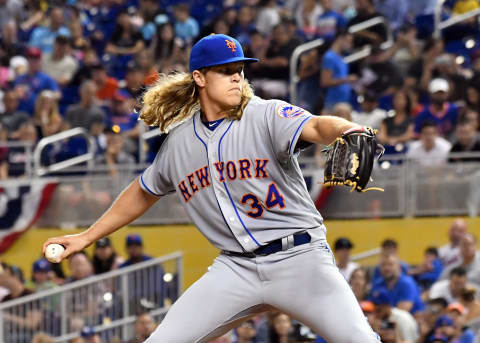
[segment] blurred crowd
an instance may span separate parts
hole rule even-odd
[[[416,265],[409,265],[402,260],[398,242],[393,239],[382,240],[377,264],[365,267],[351,260],[351,252],[355,245],[348,237],[339,237],[332,245],[339,271],[350,285],[360,307],[374,330],[378,333],[383,343],[480,343],[480,253],[476,237],[463,219],[457,218],[452,221],[448,231],[448,243],[442,246],[431,246],[425,249],[423,261]],[[2,264],[3,271],[0,275],[0,295],[3,302],[44,290],[50,289],[138,263],[153,258],[145,254],[142,237],[137,234],[130,234],[125,240],[126,259],[121,258],[115,251],[108,237],[97,241],[91,258],[81,251],[68,259],[69,275],[65,275],[59,265],[40,259],[33,263],[31,280],[25,280],[22,272],[17,266]],[[95,327],[123,317],[122,303],[115,300],[121,298],[115,282],[103,280],[91,288],[81,288],[68,294],[69,329],[80,334],[72,343],[121,343],[120,335],[108,330],[99,330]],[[179,295],[172,291],[177,285],[166,286],[174,277],[167,278],[163,268],[157,267],[129,275],[129,288],[131,292],[129,301],[130,315],[136,315],[136,321],[132,335],[125,343],[143,342],[162,319],[151,311],[171,304]],[[211,343],[286,343],[305,342],[326,343],[319,334],[274,308],[269,307],[269,311],[249,319]],[[20,327],[23,336],[12,336],[12,342],[28,342],[36,335],[39,339],[32,342],[48,342],[46,333],[38,333],[46,328],[55,328],[47,334],[57,335],[54,315],[48,313],[46,308],[28,308],[4,313],[4,328],[16,333]],[[53,308],[59,301],[58,297],[48,297],[49,306]]]
[[[66,323],[68,332],[81,332],[80,337],[72,342],[77,343],[102,341],[84,339],[95,335],[94,326],[105,324],[117,319],[132,315],[138,315],[134,336],[144,331],[146,326],[153,327],[153,318],[149,311],[164,307],[166,301],[173,302],[178,296],[173,290],[176,284],[168,288],[164,279],[164,269],[158,264],[128,273],[128,313],[123,312],[121,280],[114,277],[101,280],[91,284],[75,288],[66,295],[68,318]],[[114,248],[111,240],[107,237],[98,240],[95,244],[92,256],[83,251],[74,254],[68,258],[67,274],[60,264],[52,264],[43,257],[33,261],[30,280],[26,279],[21,268],[15,265],[1,262],[0,279],[0,302],[5,302],[47,290],[54,290],[63,285],[69,285],[111,271],[128,267],[138,263],[151,260],[152,257],[145,253],[143,239],[139,234],[129,234],[125,241],[125,258],[121,257]],[[6,343],[49,342],[48,335],[61,335],[60,295],[57,293],[28,305],[20,305],[3,312],[3,321]],[[115,332],[109,332],[102,338],[112,342],[118,342]],[[136,337],[129,342],[144,342]],[[36,341],[34,336],[40,332]]]
[[[378,129],[388,154],[407,154],[421,164],[437,165],[460,160],[448,153],[479,151],[480,69],[479,21],[474,17],[435,33],[434,14],[438,0],[200,0],[0,0],[0,142],[7,142],[0,147],[0,179],[23,176],[31,157],[21,145],[33,147],[40,139],[74,127],[86,128],[94,143],[96,164],[106,166],[108,173],[115,174],[120,166],[143,161],[139,153],[138,137],[144,129],[137,120],[143,91],[163,73],[186,70],[191,46],[200,38],[213,32],[232,35],[241,42],[247,55],[258,58],[260,62],[246,66],[245,75],[254,86],[257,94],[263,97],[291,100],[289,64],[294,49],[303,43],[322,38],[322,45],[300,55],[295,103],[318,115],[335,114]],[[47,165],[84,153],[87,149],[86,140],[76,137],[50,145],[42,154],[41,163]],[[445,20],[479,8],[479,0],[449,0],[444,2],[440,17]],[[157,137],[148,141],[147,162],[152,160],[163,138]],[[367,47],[371,53],[360,59],[344,59]],[[357,25],[378,17],[384,19],[360,30]],[[478,160],[478,157],[463,157],[463,161]]]

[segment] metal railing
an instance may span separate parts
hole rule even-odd
[[[33,167],[32,169],[33,159],[33,151],[34,145],[32,142],[24,141],[5,141],[0,143],[0,147],[5,147],[10,150],[13,148],[18,148],[23,149],[25,154],[23,160],[24,166],[25,172],[25,176],[32,177],[33,173]],[[10,161],[10,156],[7,161],[9,164],[9,168],[16,165],[19,161]],[[11,165],[10,162],[14,162]],[[13,157],[15,159],[14,155]],[[22,152],[17,152],[20,153]]]
[[[298,74],[298,62],[301,55],[306,52],[324,45],[324,40],[320,39],[319,39],[299,45],[293,52],[289,62],[290,75],[289,88],[291,102],[295,104],[298,102],[297,95],[297,86],[300,81]],[[349,32],[353,34],[377,25],[381,24],[385,25],[387,32],[387,40],[381,43],[380,48],[386,50],[393,46],[393,34],[388,25],[384,17],[379,16],[365,21],[361,23],[354,25],[349,28]],[[371,46],[365,46],[365,47],[345,57],[344,59],[346,63],[352,63],[367,57],[371,54]]]
[[[34,171],[35,175],[39,176],[43,176],[49,173],[62,170],[75,165],[86,162],[93,162],[95,152],[94,150],[94,146],[88,133],[84,128],[77,127],[44,138],[39,141],[33,153]],[[59,142],[75,136],[81,136],[85,138],[87,145],[87,152],[84,154],[70,158],[66,160],[52,164],[48,166],[42,166],[42,153],[46,147],[57,142]]]
[[[135,315],[147,309],[152,311],[152,315],[157,316],[165,314],[168,309],[168,303],[173,303],[180,295],[182,291],[183,276],[182,253],[176,252],[171,254],[99,275],[93,276],[71,283],[55,287],[0,304],[0,341],[4,343],[30,343],[33,336],[36,332],[44,332],[54,337],[56,342],[66,342],[78,336],[82,326],[91,326],[104,338],[118,337],[123,341],[129,340],[132,335],[132,324],[135,320]]]
[[[445,29],[452,26],[472,18],[480,15],[480,9],[475,9],[465,13],[458,15],[453,16],[445,21],[442,21],[442,17],[443,7],[446,0],[438,0],[435,8],[434,15],[434,38],[441,38],[441,32]]]
[[[373,173],[373,185],[384,188],[385,192],[350,193],[348,187],[335,187],[329,196],[328,200],[320,211],[325,217],[338,219],[363,218],[465,215],[476,216],[480,211],[480,169],[480,162],[445,163],[439,168],[423,167],[401,155],[387,155],[382,158],[381,164],[376,163]],[[119,172],[113,176],[106,173],[90,173],[84,176],[68,176],[49,178],[45,180],[58,184],[47,207],[37,221],[36,225],[40,227],[54,227],[71,228],[90,225],[108,209],[113,201],[127,185],[135,179],[141,170],[140,165],[119,166]],[[163,197],[143,215],[134,222],[138,225],[191,223],[178,194],[172,194]],[[299,162],[312,198],[315,201],[322,190],[323,169],[316,159],[300,156]],[[6,181],[0,181],[0,186],[7,190],[11,187],[13,193],[20,185],[37,180],[20,180],[10,179]],[[480,153],[459,153],[448,155],[452,158],[480,158]]]

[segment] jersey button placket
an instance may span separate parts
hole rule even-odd
[[[248,238],[247,234],[241,224],[240,220],[238,219],[231,201],[227,193],[223,183],[219,181],[218,173],[214,163],[219,162],[218,157],[218,142],[209,141],[208,146],[209,166],[212,174],[211,179],[214,192],[227,224],[237,240],[247,252],[253,250],[257,247],[255,243]]]

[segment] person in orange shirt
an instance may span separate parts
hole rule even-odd
[[[98,99],[102,101],[106,101],[111,100],[118,89],[118,80],[112,77],[108,76],[104,66],[100,62],[92,66],[92,78],[96,85],[98,89],[96,94]]]

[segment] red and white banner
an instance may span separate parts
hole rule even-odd
[[[56,187],[56,183],[46,180],[39,179],[35,180],[11,180],[3,181],[0,186],[0,253],[4,253],[20,235],[34,224],[48,205]]]

